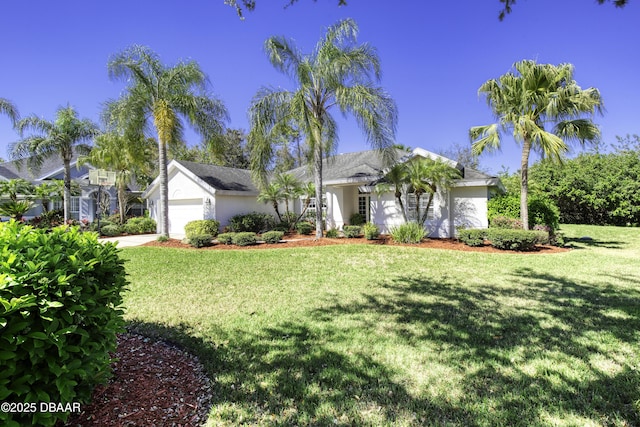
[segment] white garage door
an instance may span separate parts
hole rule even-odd
[[[202,199],[187,199],[183,200],[169,200],[169,234],[185,234],[184,227],[190,221],[203,219],[203,208]]]

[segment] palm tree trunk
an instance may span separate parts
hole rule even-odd
[[[160,234],[163,236],[169,237],[168,201],[168,181],[166,144],[162,137],[161,133],[159,132],[158,144],[159,154],[159,169],[160,191],[160,204],[159,208],[160,222]]]
[[[314,151],[314,183],[315,187],[316,209],[316,239],[319,239],[323,237],[322,214],[322,201],[323,197],[322,190],[322,148],[320,140],[318,138]]]
[[[523,143],[523,146],[521,160],[521,186],[520,209],[522,225],[524,230],[529,230],[528,213],[528,166],[531,147],[531,142],[529,138],[525,136]]]
[[[64,171],[64,181],[63,204],[63,210],[64,222],[67,223],[70,218],[71,185],[70,170],[70,159],[65,158],[63,159]]]
[[[121,225],[125,223],[126,207],[126,186],[122,180],[118,184],[117,190],[118,196],[119,213]]]
[[[402,194],[401,192],[396,190],[395,193],[396,200],[401,211],[403,217],[404,223],[407,223],[407,216],[404,205],[402,201]]]

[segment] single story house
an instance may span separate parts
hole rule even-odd
[[[89,170],[94,169],[91,165],[77,166],[77,158],[73,157],[71,164],[71,179],[80,186],[80,195],[71,197],[71,218],[78,220],[86,219],[91,222],[97,217],[98,207],[98,186],[89,184]],[[28,168],[26,160],[20,163],[15,161],[0,163],[0,181],[7,181],[20,178],[30,182],[36,186],[51,180],[62,180],[64,176],[62,160],[55,155],[46,160],[38,170],[33,171]],[[117,196],[115,187],[102,187],[101,196],[103,200],[103,206],[108,206],[109,214],[117,211]],[[42,214],[43,208],[40,200],[35,199],[35,206],[24,215],[26,220]],[[49,201],[48,210],[62,209],[62,200]],[[143,204],[132,205],[132,214],[143,215]],[[2,220],[8,220],[8,217],[2,217]]]
[[[271,204],[257,202],[259,192],[251,178],[250,171],[246,170],[174,160],[168,166],[169,233],[184,234],[184,227],[187,222],[199,219],[217,219],[223,228],[234,215],[252,212],[275,213]],[[325,188],[324,213],[327,228],[343,228],[353,213],[360,213],[368,220],[378,225],[382,233],[387,233],[392,228],[402,223],[403,219],[392,192],[378,194],[372,186],[385,174],[382,159],[376,150],[337,155],[325,160],[323,167],[323,184]],[[499,179],[463,166],[456,162],[417,147],[412,152],[398,151],[399,162],[407,162],[417,157],[428,157],[445,161],[460,171],[462,177],[454,181],[450,189],[440,189],[435,196],[426,225],[429,235],[433,237],[454,237],[457,227],[488,228],[487,201],[493,194],[504,190]],[[159,214],[159,180],[155,179],[143,194],[143,198],[147,199],[150,216],[158,221]],[[289,171],[303,182],[313,181],[312,173],[306,166]],[[303,209],[304,200],[297,200],[291,208],[298,213]],[[311,200],[310,216],[314,214],[315,200]],[[410,206],[412,200],[406,200],[405,205]]]

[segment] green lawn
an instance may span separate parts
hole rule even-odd
[[[215,390],[209,425],[389,425],[514,426],[551,425],[574,426],[604,425],[631,426],[640,423],[640,228],[565,226],[561,227],[576,249],[562,254],[489,254],[371,245],[349,245],[251,251],[202,251],[141,247],[122,250],[132,284],[126,298],[127,317],[135,330],[177,342],[199,356],[208,370]],[[592,241],[576,241],[583,236],[593,237]]]

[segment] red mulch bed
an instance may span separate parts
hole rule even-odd
[[[165,242],[154,241],[146,243],[142,246],[149,246],[179,248],[197,250],[252,250],[282,248],[307,247],[313,247],[344,244],[363,244],[397,246],[406,246],[410,247],[455,250],[470,252],[505,253],[535,254],[538,253],[554,253],[565,252],[571,249],[542,245],[538,245],[534,251],[524,252],[501,250],[495,248],[487,244],[480,247],[470,247],[459,241],[454,239],[426,239],[419,244],[402,244],[394,242],[389,235],[381,235],[377,240],[367,240],[363,237],[359,238],[324,238],[317,240],[307,235],[291,234],[287,234],[280,243],[274,244],[259,243],[254,245],[246,246],[242,247],[234,245],[215,244],[212,246],[200,248],[195,248],[188,244],[176,239],[170,239]]]

